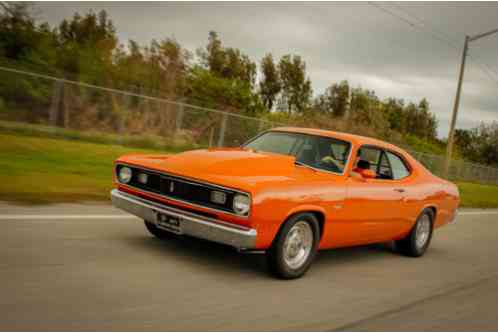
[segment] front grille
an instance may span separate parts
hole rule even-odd
[[[128,166],[132,171],[132,177],[130,181],[127,185],[139,189],[158,194],[171,198],[201,206],[234,213],[232,206],[233,197],[239,192],[207,184],[200,183],[175,176],[135,167]],[[217,191],[224,192],[226,196],[225,204],[218,204],[211,201],[211,191]],[[139,181],[139,174],[147,174],[147,181],[145,184]],[[118,176],[120,168],[124,165],[117,165],[116,170]]]

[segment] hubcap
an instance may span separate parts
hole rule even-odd
[[[299,221],[289,231],[285,240],[283,250],[285,263],[292,269],[298,269],[304,264],[310,255],[313,244],[313,232],[310,225],[304,221]]]
[[[425,214],[418,223],[416,229],[416,237],[415,242],[418,249],[420,249],[424,247],[429,239],[431,227],[431,222],[429,216]]]

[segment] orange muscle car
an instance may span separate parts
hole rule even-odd
[[[405,255],[416,257],[423,255],[429,245],[433,230],[454,220],[459,202],[459,194],[456,185],[435,176],[405,151],[391,144],[365,137],[323,130],[285,127],[264,132],[239,148],[222,148],[195,150],[172,155],[125,155],[115,161],[115,177],[116,187],[111,194],[113,205],[143,219],[148,230],[157,237],[164,238],[174,233],[188,235],[229,245],[244,251],[265,250],[271,271],[281,278],[295,278],[303,275],[309,268],[318,250],[381,242],[394,241],[397,249]]]

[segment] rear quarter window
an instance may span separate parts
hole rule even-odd
[[[393,179],[401,179],[406,177],[410,175],[410,171],[403,160],[398,156],[397,155],[387,151],[386,153],[390,163],[392,171],[392,175]]]

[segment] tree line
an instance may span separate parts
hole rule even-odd
[[[193,51],[185,49],[175,38],[154,39],[145,45],[131,39],[124,44],[118,40],[116,28],[106,12],[95,13],[91,11],[83,15],[76,13],[53,27],[46,23],[38,23],[29,3],[2,3],[0,19],[0,61],[5,64],[22,64],[23,68],[97,85],[115,88],[245,115],[272,121],[334,129],[369,135],[401,143],[408,142],[407,138],[413,137],[441,148],[444,143],[437,138],[437,120],[426,99],[414,102],[392,97],[381,100],[374,91],[360,87],[352,87],[348,81],[333,82],[322,92],[314,94],[304,58],[295,54],[288,54],[277,58],[269,52],[259,61],[255,61],[239,49],[225,45],[219,35],[213,31],[209,32],[206,45]],[[0,80],[0,108],[6,108],[14,100],[18,107],[26,98],[43,100],[48,104],[53,91],[46,87],[33,85],[26,81],[17,82],[14,88],[9,80]],[[479,131],[460,131],[457,135],[457,147],[468,156],[469,141],[475,142],[481,140],[484,132],[489,136],[489,129]],[[498,159],[483,148],[479,156],[474,158],[489,163],[496,163]]]
[[[482,123],[477,127],[470,129],[456,129],[455,134],[455,144],[458,146],[461,153],[468,160],[480,163],[498,166],[498,122],[494,122],[490,124],[486,124]]]

